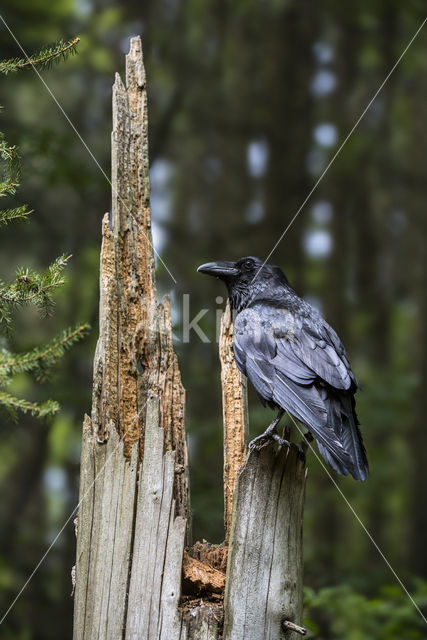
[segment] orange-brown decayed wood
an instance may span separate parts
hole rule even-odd
[[[231,524],[234,491],[239,471],[246,458],[248,434],[248,425],[246,379],[238,370],[234,359],[232,343],[233,343],[233,326],[229,303],[228,302],[221,323],[220,345],[219,350],[220,354],[223,412],[224,436],[224,505],[225,539],[228,540]]]

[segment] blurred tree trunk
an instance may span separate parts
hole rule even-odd
[[[266,110],[265,126],[269,151],[268,171],[265,182],[266,214],[271,222],[262,228],[263,235],[258,241],[260,254],[267,258],[274,245],[302,204],[302,194],[309,194],[313,179],[308,170],[309,151],[312,145],[314,100],[310,90],[310,80],[314,72],[314,62],[313,47],[316,41],[319,10],[317,4],[299,0],[285,4],[272,25],[270,54],[275,61],[272,70],[271,86],[275,88]],[[302,266],[302,240],[306,214],[296,219],[289,233],[272,257],[272,261],[287,265],[293,286],[302,294],[304,280]],[[296,65],[294,55],[298,50],[298,62]],[[274,228],[273,240],[270,228]]]
[[[425,533],[427,529],[427,511],[424,507],[425,503],[425,492],[427,485],[427,466],[425,462],[425,453],[427,449],[427,430],[426,426],[427,406],[427,324],[425,320],[427,316],[427,252],[424,244],[422,268],[419,284],[419,298],[418,315],[419,319],[418,336],[419,351],[418,356],[418,373],[419,377],[417,399],[417,410],[415,414],[415,423],[410,434],[410,455],[413,484],[412,489],[412,503],[410,529],[410,556],[412,570],[417,575],[427,579],[427,560],[425,550]],[[422,214],[424,222],[423,238],[424,243],[427,236],[427,225],[425,221],[425,212],[423,209]]]
[[[415,395],[415,410],[413,414],[413,422],[409,431],[408,443],[411,484],[409,491],[409,542],[410,565],[414,574],[427,580],[427,555],[425,551],[425,536],[427,529],[427,513],[425,495],[427,484],[427,466],[426,462],[427,440],[426,418],[427,414],[427,276],[427,219],[425,207],[425,170],[426,162],[424,145],[419,142],[425,138],[425,107],[427,100],[427,84],[425,77],[427,66],[426,58],[422,58],[420,69],[420,81],[414,91],[411,113],[412,132],[410,137],[407,169],[411,182],[411,192],[408,201],[408,211],[414,230],[411,245],[412,250],[416,256],[415,268],[412,275],[413,292],[417,310],[417,317],[415,337],[415,364],[417,375],[417,389]]]
[[[324,312],[328,321],[336,330],[344,344],[348,343],[350,309],[349,304],[349,290],[354,281],[354,269],[359,263],[354,258],[355,250],[353,239],[357,232],[358,207],[353,205],[354,194],[359,193],[360,188],[356,183],[360,177],[353,164],[337,159],[320,188],[332,206],[332,214],[330,229],[332,237],[332,250],[327,266],[326,285],[323,289]],[[336,117],[335,124],[340,141],[343,139],[354,123],[354,116],[352,106],[352,88],[355,84],[357,69],[356,59],[360,44],[360,35],[352,15],[338,12],[339,26],[334,24],[337,33],[333,61],[333,70],[335,74],[336,87],[330,99]],[[339,551],[342,546],[343,528],[341,522],[340,505],[336,503],[335,488],[326,474],[322,473],[315,484],[318,497],[314,526],[316,533],[316,554],[318,558],[316,565],[316,575],[310,575],[310,582],[321,587],[337,580],[336,568],[339,563]]]
[[[113,92],[112,182],[113,199],[112,220],[104,216],[101,267],[100,334],[95,357],[92,414],[84,420],[77,544],[74,640],[110,638],[165,640],[291,638],[298,632],[302,614],[302,530],[305,470],[295,446],[280,449],[276,454],[272,446],[251,452],[239,475],[239,467],[245,461],[247,428],[246,391],[231,354],[232,330],[230,313],[224,319],[221,347],[225,432],[226,536],[230,546],[199,543],[189,548],[190,506],[184,420],[184,393],[174,352],[168,302],[157,305],[150,223],[145,75],[140,38],[133,38],[126,62],[126,89],[117,74]]]

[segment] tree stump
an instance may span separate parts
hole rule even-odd
[[[302,614],[302,529],[305,470],[294,446],[276,451],[270,446],[251,452],[246,461],[247,422],[246,387],[232,357],[232,326],[229,311],[224,315],[221,343],[225,443],[224,447],[225,545],[190,544],[190,510],[187,451],[185,437],[185,396],[173,347],[169,302],[157,303],[150,221],[146,81],[140,38],[133,38],[126,60],[126,87],[117,74],[113,90],[112,177],[112,216],[103,217],[100,284],[100,333],[94,360],[92,413],[84,418],[82,447],[75,578],[74,639],[177,640],[256,640],[294,637]]]

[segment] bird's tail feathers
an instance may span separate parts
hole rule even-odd
[[[351,459],[351,463],[344,475],[349,472],[356,480],[363,481],[367,478],[368,464],[365,447],[364,447],[357,417],[355,412],[353,396],[343,394],[337,394],[333,396],[329,395],[327,402],[328,410],[328,424],[333,430],[336,436],[343,448],[349,455]]]
[[[341,435],[341,422],[334,414],[335,407],[330,403],[326,389],[319,389],[313,385],[301,386],[281,372],[276,372],[276,378],[273,393],[273,399],[276,404],[286,409],[303,423],[316,438],[321,454],[332,468],[342,475],[353,474],[353,460],[351,454],[344,445]]]
[[[319,451],[327,463],[337,472],[342,475],[348,475],[349,471],[353,476],[353,461],[351,455],[343,446],[332,429],[329,428],[315,429],[311,426],[309,429],[316,438]]]
[[[345,476],[349,474],[349,468],[353,467],[351,459],[349,455],[337,455],[336,449],[330,446],[329,447],[324,445],[319,442],[319,439],[317,439],[318,450],[325,461],[338,473]]]

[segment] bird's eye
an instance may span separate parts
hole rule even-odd
[[[254,262],[252,259],[246,259],[243,265],[245,269],[249,269],[248,270],[253,268],[255,263]]]

